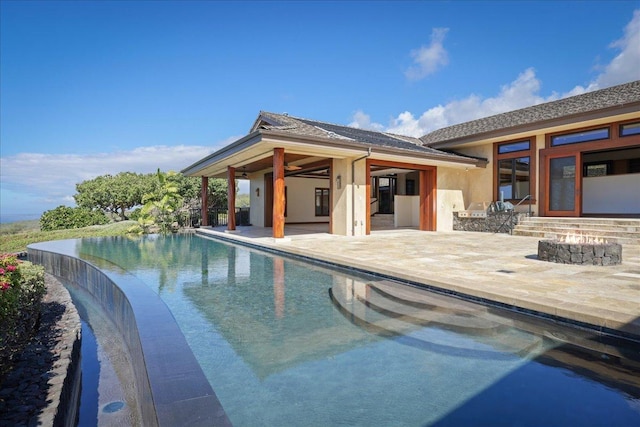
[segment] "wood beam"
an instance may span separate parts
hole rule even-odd
[[[334,183],[334,178],[332,174],[333,170],[333,159],[327,159],[329,163],[329,167],[328,172],[330,185],[329,192],[329,234],[333,234],[333,225],[334,203],[334,194],[336,187],[333,183]]]
[[[208,177],[202,175],[201,192],[201,226],[208,226]]]
[[[285,177],[284,164],[284,148],[274,148],[273,153],[273,215],[272,234],[274,238],[284,238],[285,212],[285,185],[284,181]]]
[[[365,197],[366,209],[366,219],[365,234],[370,236],[371,232],[371,166],[372,164],[371,159],[366,159],[365,184],[365,189],[366,193]],[[353,217],[351,221],[356,221]],[[351,190],[354,191],[354,189]]]
[[[236,229],[235,214],[235,167],[228,166],[227,170],[228,192],[227,196],[228,200],[228,223],[227,228],[230,232]]]
[[[420,208],[419,229],[423,231],[435,231],[437,222],[436,221],[437,210],[436,193],[437,195],[436,169],[434,168],[428,170],[419,170],[420,194]]]

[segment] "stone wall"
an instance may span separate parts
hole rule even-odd
[[[0,425],[21,425],[76,426],[81,386],[81,325],[80,318],[68,292],[61,283],[47,273],[45,280],[47,290],[43,299],[41,319],[36,333],[19,357],[13,369],[0,385]]]
[[[620,244],[616,243],[602,243],[598,244],[586,243],[565,243],[554,240],[540,240],[538,246],[538,259],[551,262],[567,264],[590,265],[616,265],[622,263],[622,248]]]
[[[458,217],[458,212],[453,212],[453,230],[458,231],[488,232],[492,233],[496,232],[503,233],[510,233],[510,231],[519,222],[521,218],[527,217],[528,213],[515,213],[511,216],[510,212],[503,212],[489,213],[486,218],[463,217],[463,218]],[[508,226],[511,221],[511,227]]]

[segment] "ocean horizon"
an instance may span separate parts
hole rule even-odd
[[[4,224],[9,223],[21,221],[38,220],[41,218],[41,213],[2,213],[0,216],[0,223]]]

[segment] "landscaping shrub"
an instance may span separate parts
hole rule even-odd
[[[44,268],[28,262],[20,261],[14,255],[0,255],[0,379],[10,370],[14,357],[20,353],[28,342],[38,327],[42,299],[45,292],[44,273]]]
[[[48,231],[65,229],[80,228],[93,225],[107,224],[109,220],[103,211],[77,207],[73,208],[65,206],[60,206],[54,209],[44,212],[40,219],[41,231]]]
[[[136,221],[140,218],[141,214],[141,208],[137,208],[130,212],[128,216],[130,220]]]

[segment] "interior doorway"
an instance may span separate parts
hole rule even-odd
[[[377,196],[378,200],[378,213],[383,214],[394,214],[394,197],[396,193],[397,182],[397,178],[381,176],[382,177],[372,177],[377,180],[377,186],[378,192]]]

